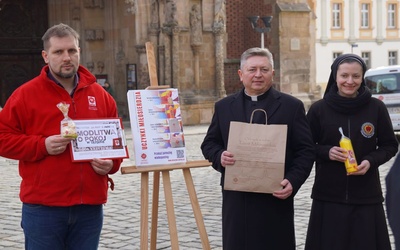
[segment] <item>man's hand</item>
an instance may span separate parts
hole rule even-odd
[[[109,173],[113,167],[113,161],[109,159],[107,160],[105,160],[94,158],[91,163],[93,169],[97,174],[101,175],[105,175]]]
[[[52,135],[54,136],[50,136],[45,139],[45,143],[46,149],[49,155],[58,155],[64,152],[68,144],[70,143],[71,139],[69,138],[65,138],[60,135]]]
[[[235,162],[234,157],[233,159],[233,154],[227,151],[223,151],[223,153],[221,155],[221,164],[224,168],[225,167],[229,165],[233,165]]]
[[[273,196],[274,196],[280,199],[285,199],[289,197],[292,193],[293,192],[293,188],[290,182],[286,179],[285,179],[280,183],[283,187],[283,189],[276,191],[273,192]]]

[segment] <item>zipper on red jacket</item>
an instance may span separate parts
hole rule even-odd
[[[85,167],[83,163],[78,164],[80,165],[80,202],[82,205],[84,201],[83,196],[83,186],[84,188],[83,182],[84,180],[83,175],[83,168]],[[77,91],[81,91],[80,90],[78,87],[74,92],[71,97],[71,103],[73,107],[74,113],[74,119],[77,115],[77,112],[76,105],[74,97]],[[86,85],[85,88],[87,87]],[[91,164],[90,162],[89,164]]]
[[[75,97],[76,92],[81,90],[80,89],[79,87],[75,87],[77,88],[75,89],[70,97],[71,97],[71,100],[74,112],[75,118],[77,114],[77,112],[76,105],[74,95]]]
[[[70,97],[71,97],[71,100],[74,112],[75,118],[77,114],[76,104],[74,98],[74,97],[77,92],[77,91],[81,91],[83,88],[87,88],[89,86],[84,86],[81,88],[77,87],[73,93]]]
[[[73,96],[71,99],[72,99],[72,104],[74,111],[74,115],[76,118],[77,113],[76,106]]]
[[[80,176],[81,174],[80,189],[81,189],[80,192],[80,199],[81,199],[80,203],[83,204],[83,180],[84,182],[83,177],[83,167],[84,167],[82,163],[80,163]]]

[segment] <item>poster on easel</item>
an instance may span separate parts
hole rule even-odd
[[[186,163],[186,151],[179,100],[178,90],[173,88],[163,89],[129,90],[127,94],[132,134],[134,143],[135,161],[137,166],[162,165],[169,164]]]

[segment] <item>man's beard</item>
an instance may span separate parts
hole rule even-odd
[[[63,73],[61,69],[59,72],[54,72],[57,76],[61,78],[68,79],[74,77],[77,71],[75,68],[71,71],[73,72]]]

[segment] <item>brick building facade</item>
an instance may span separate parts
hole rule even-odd
[[[270,32],[265,33],[264,38],[264,43],[265,47],[269,48],[274,57],[275,71],[274,84],[275,88],[295,96],[302,100],[307,108],[319,94],[316,88],[315,79],[315,21],[316,17],[311,8],[315,5],[315,0],[298,0],[290,1],[260,0],[248,1],[230,0],[226,7],[227,17],[227,35],[225,68],[225,85],[227,94],[237,91],[242,85],[239,81],[237,74],[240,56],[242,52],[251,47],[260,47],[261,42],[260,33],[253,30],[247,17],[256,15],[261,16],[273,16],[271,24],[272,27]],[[263,26],[261,20],[258,20],[258,25]]]

